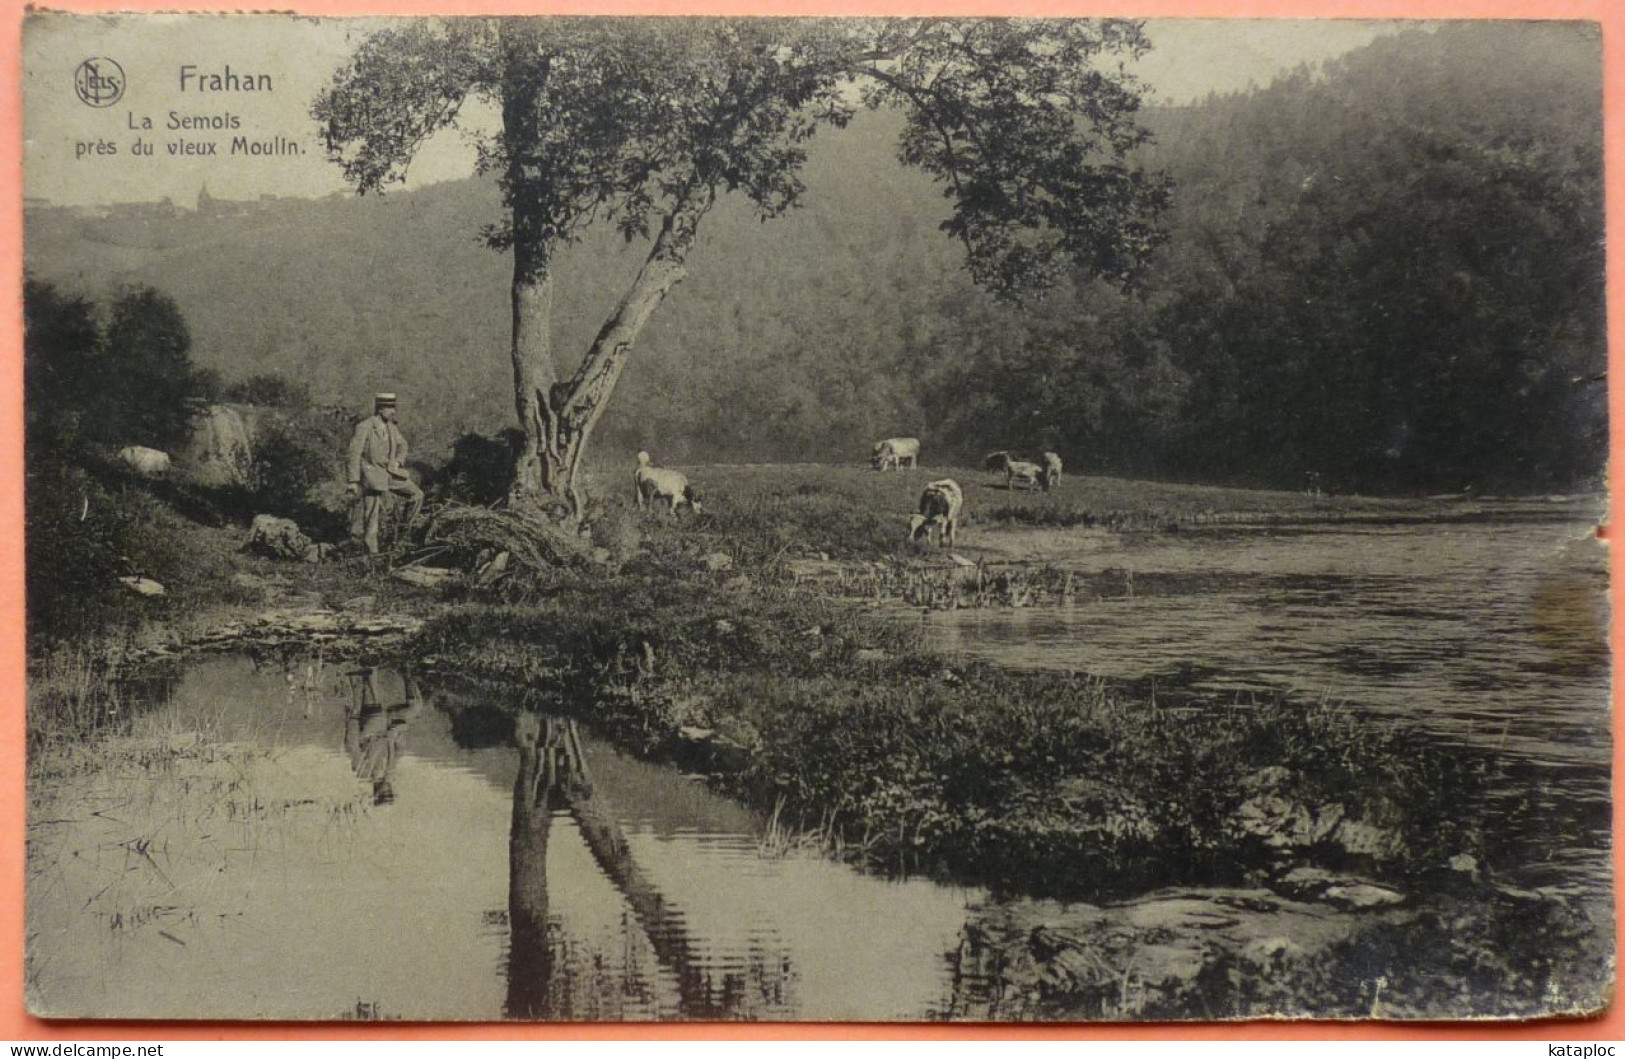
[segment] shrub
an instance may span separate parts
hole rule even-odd
[[[26,500],[26,552],[27,630],[31,646],[90,632],[108,623],[119,609],[121,588],[116,579],[128,572],[124,557],[127,522],[119,516],[111,496],[81,470],[60,469],[29,476]]]
[[[193,399],[207,383],[191,365],[189,330],[172,300],[152,288],[132,288],[116,298],[105,330],[97,324],[96,307],[85,299],[62,294],[48,284],[30,281],[25,286],[25,364],[27,392],[26,483],[27,624],[31,645],[94,632],[120,619],[136,602],[118,583],[118,577],[144,572],[143,564],[170,567],[181,546],[172,530],[179,521],[152,497],[152,489],[176,490],[168,483],[142,483],[98,450],[136,443],[169,449],[189,431]]]
[[[452,443],[453,456],[436,483],[432,483],[443,498],[469,505],[490,506],[506,496],[512,483],[516,460],[523,442],[523,433],[516,428],[508,428],[492,438],[472,432],[463,434]]]
[[[332,451],[287,421],[279,418],[268,418],[255,441],[249,476],[249,483],[258,512],[288,516],[300,514],[305,505],[308,492],[319,483],[333,478],[335,457]]]
[[[152,490],[167,489],[164,483],[149,483],[115,466],[95,465],[39,473],[29,478],[27,490],[26,543],[27,626],[30,652],[36,654],[56,643],[90,636],[142,616],[169,612],[187,602],[229,595],[231,563],[208,539],[209,531],[184,516]],[[118,582],[122,576],[149,577],[165,585],[167,596],[151,599],[137,597]]]
[[[26,395],[25,414],[28,465],[32,473],[44,463],[60,461],[82,445],[80,422],[87,414],[85,386],[94,375],[101,352],[101,334],[95,318],[95,306],[84,298],[60,293],[54,286],[30,279],[25,283],[24,310],[25,323],[24,362]]]

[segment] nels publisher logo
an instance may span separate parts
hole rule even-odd
[[[116,104],[124,94],[126,77],[122,67],[114,60],[104,57],[86,59],[75,69],[74,84],[77,95],[84,104],[102,109]]]

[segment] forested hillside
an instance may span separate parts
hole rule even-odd
[[[598,435],[612,449],[648,448],[662,459],[861,459],[871,438],[908,432],[926,439],[928,464],[1002,448],[1056,448],[1075,469],[1298,486],[1311,471],[1334,488],[1366,491],[1453,488],[1571,489],[1599,475],[1604,446],[1600,39],[1570,24],[1477,23],[1398,33],[1322,71],[1304,71],[1262,90],[1143,115],[1158,137],[1144,160],[1175,178],[1166,246],[1134,292],[1070,288],[1021,311],[995,306],[962,275],[958,250],[936,230],[946,210],[926,179],[895,164],[889,120],[868,114],[812,143],[804,208],[764,225],[739,203],[726,203],[706,221],[689,277],[653,318]],[[92,219],[50,209],[29,214],[26,258],[31,275],[98,297],[122,283],[151,284],[173,297],[192,328],[196,361],[233,379],[273,370],[307,382],[318,397],[358,404],[375,388],[401,389],[418,447],[433,450],[466,429],[491,433],[512,421],[507,258],[482,247],[478,230],[498,213],[494,189],[471,180],[383,198],[269,202],[228,215],[183,213],[168,219]],[[575,247],[558,275],[558,342],[583,350],[645,252],[604,231]]]
[[[1340,63],[1318,85],[1294,78],[1252,98],[1223,101],[1191,113],[1165,135],[1165,158],[1183,184],[1164,273],[1150,284],[1168,298],[1157,324],[1189,382],[1191,396],[1169,457],[1191,470],[1254,468],[1284,482],[1300,471],[1318,470],[1352,487],[1562,484],[1598,469],[1605,445],[1601,100],[1597,40],[1577,50],[1573,27],[1491,23],[1447,26],[1434,35],[1386,39]]]

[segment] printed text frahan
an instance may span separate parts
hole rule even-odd
[[[228,63],[219,71],[205,71],[192,64],[182,64],[179,69],[179,84],[181,91],[208,93],[217,92],[273,92],[273,80],[271,75],[262,73],[241,73],[232,70]]]

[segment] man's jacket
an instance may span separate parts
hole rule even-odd
[[[406,439],[399,429],[379,416],[375,415],[358,424],[350,445],[348,459],[348,482],[361,485],[370,491],[388,491],[393,481],[406,478],[404,464],[408,449]]]

